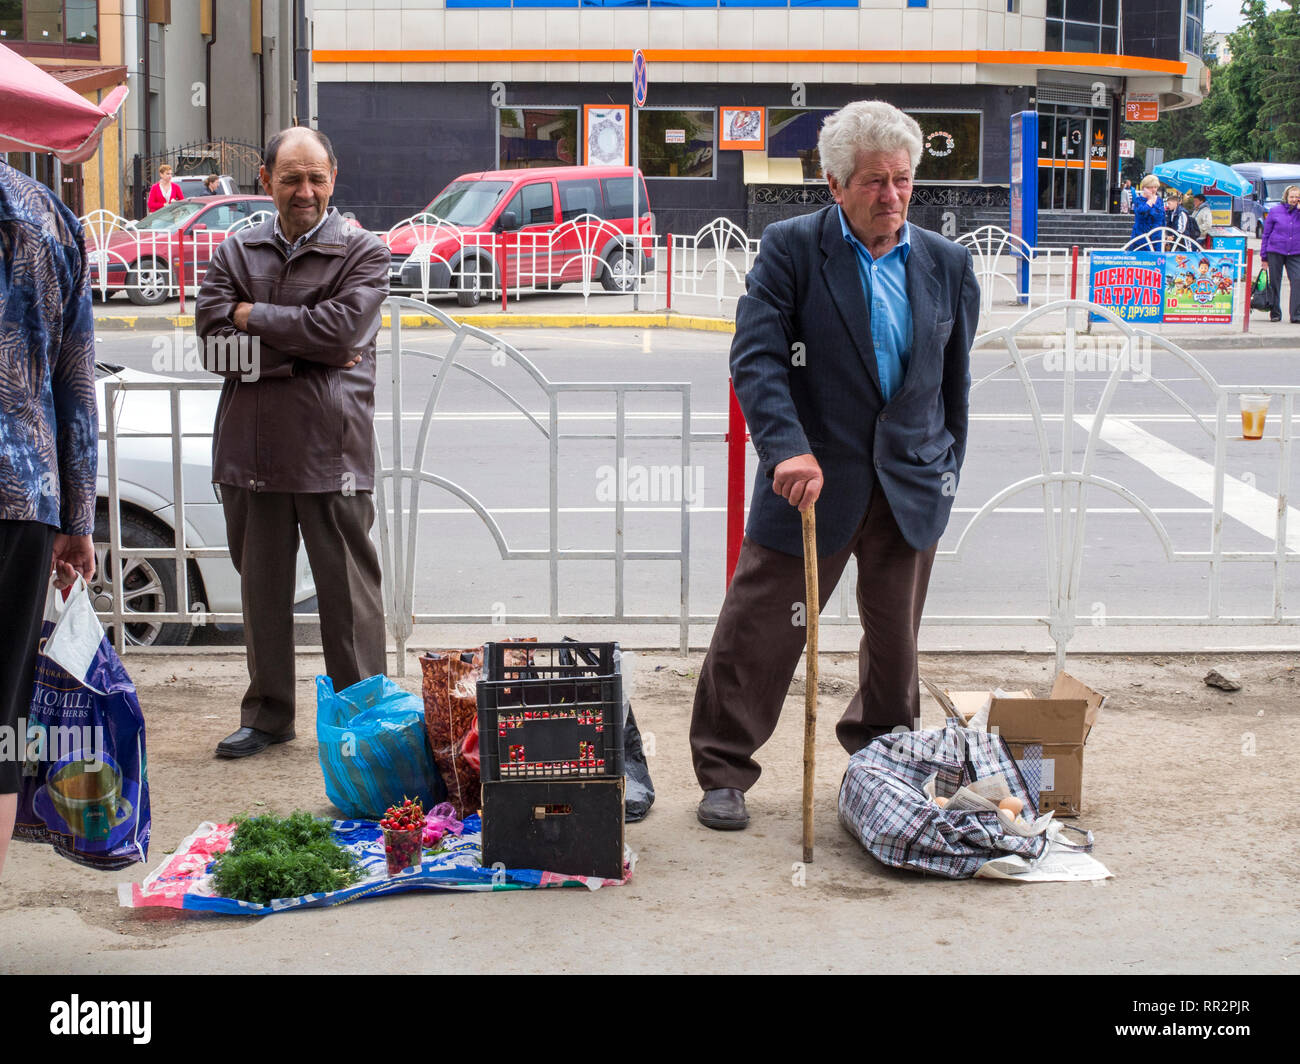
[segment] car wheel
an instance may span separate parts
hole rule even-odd
[[[186,607],[177,596],[175,566],[170,556],[161,554],[157,557],[133,557],[123,560],[123,604],[126,615],[136,612],[172,612]],[[96,571],[90,586],[91,598],[97,611],[106,612],[112,609],[114,570],[109,538],[108,515],[106,510],[97,511],[94,539]],[[126,643],[135,646],[184,646],[190,643],[196,630],[193,624],[126,620]],[[121,522],[122,541],[125,547],[156,547],[169,551],[174,546],[170,535],[130,513],[123,512]],[[201,594],[197,579],[187,564],[190,603],[197,605]],[[112,632],[112,623],[105,623],[106,631]]]
[[[167,263],[149,259],[139,261],[136,269],[128,274],[126,291],[131,302],[139,306],[157,306],[169,298],[170,270]]]
[[[467,264],[472,272],[465,272],[466,264],[462,262],[462,271],[458,277],[457,303],[460,307],[469,308],[478,306],[482,297],[482,293],[479,287],[479,266],[477,260],[472,260]]]
[[[607,258],[601,276],[601,284],[607,292],[631,292],[636,285],[636,275],[632,257],[624,250],[614,250]]]

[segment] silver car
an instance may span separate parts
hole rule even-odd
[[[176,510],[174,503],[170,397],[167,391],[130,391],[117,393],[118,478],[123,546],[174,549]],[[186,594],[178,592],[174,559],[168,552],[157,557],[135,557],[124,562],[123,593],[126,612],[240,613],[241,609],[240,578],[228,557],[201,557],[185,562]],[[226,548],[225,515],[211,480],[211,435],[219,394],[218,389],[182,389],[180,407],[185,528],[184,544],[188,548]],[[101,616],[112,610],[113,576],[109,537],[105,383],[109,381],[177,381],[184,380],[102,363],[96,363],[100,432],[95,542],[96,572],[90,591]],[[127,621],[126,638],[131,645],[187,645],[194,636],[198,626],[187,622]],[[316,591],[304,548],[299,547],[294,598],[296,608],[311,610]]]

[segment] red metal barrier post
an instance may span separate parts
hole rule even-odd
[[[1079,252],[1078,246],[1074,245],[1071,249],[1071,278],[1070,299],[1077,299],[1078,266]]]
[[[1252,307],[1253,287],[1253,261],[1254,253],[1253,248],[1247,248],[1245,262],[1243,332],[1248,332]]]
[[[501,235],[500,272],[502,312],[508,312],[508,293],[507,274],[509,233],[504,231]]]
[[[184,256],[185,252],[184,229],[180,227],[178,234],[179,253],[177,257],[177,264],[179,284],[179,310],[180,314],[185,314],[185,263]]]
[[[745,517],[744,511],[746,476],[746,446],[749,439],[745,420],[733,387],[729,385],[729,407],[727,441],[727,513],[726,536],[726,583],[729,587],[736,566],[744,533]]]

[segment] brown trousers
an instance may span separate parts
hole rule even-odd
[[[370,676],[386,672],[386,650],[380,564],[369,534],[375,515],[372,494],[256,492],[223,484],[221,490],[232,562],[241,576],[241,592],[250,683],[241,704],[241,725],[279,736],[293,730],[295,681],[293,603],[300,530],[316,584],[326,671],[339,690]]]
[[[796,667],[806,642],[806,626],[792,623],[805,596],[803,559],[763,547],[746,538],[697,684],[689,736],[696,775],[702,789],[751,788],[762,771],[752,756],[773,734]],[[867,513],[847,547],[818,561],[819,587],[822,608],[832,594],[851,554],[858,560],[857,603],[863,630],[859,653],[859,687],[835,728],[840,744],[851,754],[898,725],[911,727],[919,712],[917,636],[937,544],[919,552],[904,541],[881,488],[876,484]]]

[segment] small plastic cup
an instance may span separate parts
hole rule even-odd
[[[1241,395],[1240,400],[1243,437],[1248,440],[1262,440],[1270,399],[1269,395]]]
[[[419,867],[422,862],[422,845],[423,825],[409,830],[383,829],[388,875],[392,876],[412,867]]]

